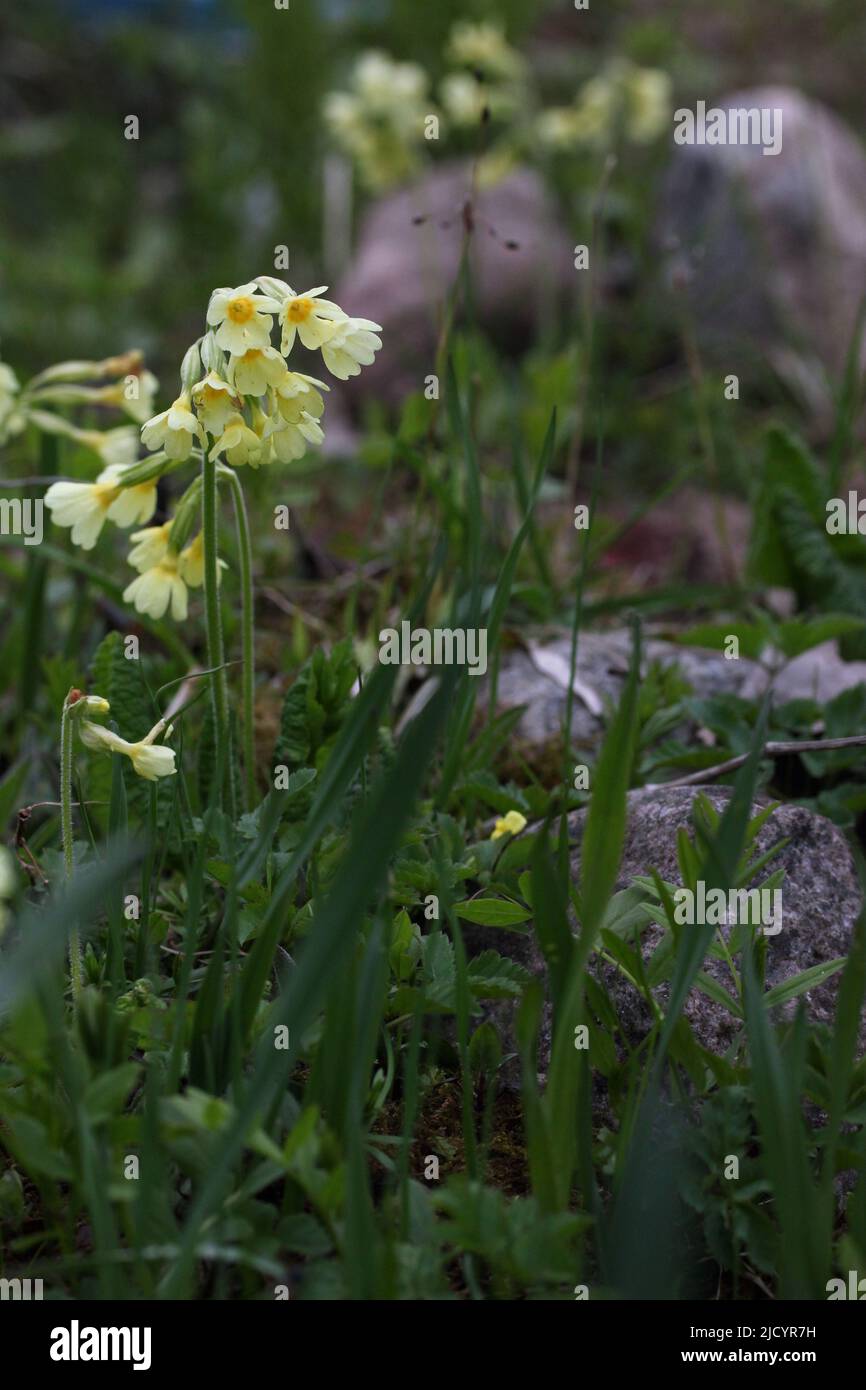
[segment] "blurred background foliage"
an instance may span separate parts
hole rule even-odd
[[[580,15],[581,43],[576,43],[572,0],[439,0],[432,6],[404,0],[291,0],[289,13],[266,0],[45,0],[38,6],[7,7],[0,31],[0,228],[1,352],[23,372],[62,357],[97,357],[135,345],[144,348],[156,372],[166,375],[196,331],[211,287],[237,281],[241,267],[268,267],[277,242],[291,247],[293,280],[321,282],[322,167],[327,145],[320,114],[324,93],[341,84],[357,53],[372,46],[424,65],[436,81],[447,36],[456,19],[498,19],[513,44],[530,58],[549,100],[565,99],[613,53],[667,69],[683,99],[757,81],[794,81],[857,125],[864,115],[864,90],[856,65],[833,57],[865,46],[866,12],[859,0],[729,0],[711,7],[677,0],[611,0]],[[124,139],[124,118],[138,116],[140,139]]]

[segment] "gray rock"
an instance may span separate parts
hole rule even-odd
[[[526,708],[515,729],[516,738],[539,754],[550,746],[561,750],[571,646],[570,636],[559,636],[542,644],[551,671],[541,671],[529,650],[523,647],[513,648],[503,656],[497,685],[497,706],[501,712],[524,704]],[[603,704],[618,701],[630,665],[631,635],[622,629],[596,633],[586,632],[579,636],[576,675],[590,700],[576,694],[573,704],[572,733],[574,744],[592,746],[598,742],[604,730]],[[747,659],[729,660],[719,653],[651,638],[644,643],[643,671],[655,660],[665,667],[677,666],[698,697],[728,692],[738,694],[767,682],[759,665]],[[551,673],[558,666],[562,673],[561,679]]]
[[[782,151],[766,157],[759,145],[676,146],[664,188],[659,226],[661,244],[668,253],[667,278],[674,287],[685,288],[698,338],[706,351],[736,373],[756,346],[820,414],[833,406],[820,369],[837,376],[843,368],[866,283],[866,155],[858,139],[826,108],[788,87],[769,87],[739,92],[714,102],[712,106],[782,109]]]
[[[767,937],[766,984],[767,990],[811,967],[846,955],[862,900],[857,873],[844,837],[830,821],[799,806],[781,806],[774,812],[756,840],[754,855],[761,855],[783,838],[788,842],[752,886],[756,886],[778,868],[786,870],[782,886],[783,923],[780,933]],[[669,883],[682,884],[677,859],[677,833],[682,826],[692,834],[691,812],[696,792],[690,788],[631,792],[625,844],[616,888],[624,890],[653,867]],[[644,998],[617,969],[595,956],[590,968],[594,976],[604,983],[618,1015],[623,1035],[633,1047],[648,1034],[652,1018]],[[734,1015],[695,987],[690,991],[683,1012],[700,1044],[721,1056],[744,1028]],[[526,968],[543,977],[547,968],[533,935],[519,936],[489,928],[472,928],[467,938],[471,951],[492,947],[519,960]],[[832,1023],[839,980],[838,974],[802,995],[811,1020],[824,1024]],[[498,1027],[509,1051],[514,1049],[514,1008],[510,1002],[487,1005],[485,1013]],[[578,880],[586,812],[571,816],[573,879]],[[545,1009],[538,1066],[543,1081],[549,1058],[552,1019],[549,1006]],[[643,958],[648,959],[662,937],[662,928],[651,921],[640,936]],[[703,968],[729,990],[731,977],[725,965],[709,957]],[[732,794],[729,788],[702,789],[717,810],[722,811]],[[519,1086],[519,1072],[515,1063],[505,1073],[506,1084]],[[662,983],[653,991],[663,1008],[668,996],[668,984]],[[790,1015],[797,1005],[793,1002],[774,1011],[779,1018]],[[861,1028],[861,1050],[866,1046],[866,1029]]]
[[[363,220],[355,256],[332,296],[349,313],[375,319],[384,326],[383,345],[374,364],[346,385],[354,397],[366,395],[398,404],[409,391],[423,390],[425,376],[434,371],[441,311],[457,276],[464,235],[463,209],[471,193],[471,162],[446,162],[421,179],[372,203]],[[496,335],[498,348],[518,350],[531,341],[546,309],[575,288],[572,239],[557,222],[555,210],[539,175],[522,167],[472,197],[474,229],[471,240],[473,310],[480,324]]]
[[[712,649],[686,646],[648,636],[644,643],[643,672],[652,662],[677,667],[698,697],[730,693],[746,699],[760,699],[770,685],[774,705],[801,698],[827,702],[842,692],[866,681],[866,662],[846,662],[840,657],[837,642],[826,642],[783,665],[781,655],[765,666],[747,658],[730,660]],[[559,635],[537,644],[529,637],[525,646],[512,648],[503,654],[497,688],[497,706],[500,711],[526,706],[514,730],[523,754],[534,765],[545,765],[548,757],[561,760],[562,729],[566,708],[571,636]],[[578,686],[573,705],[572,732],[574,745],[591,748],[599,743],[604,730],[604,705],[618,701],[629,668],[631,635],[621,629],[580,635],[576,667]],[[540,647],[545,669],[540,669],[537,653]]]

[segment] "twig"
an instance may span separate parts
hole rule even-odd
[[[777,756],[810,752],[830,751],[866,745],[866,734],[848,737],[822,740],[808,740],[796,742],[766,742],[762,750],[763,755]],[[671,788],[702,784],[735,770],[746,762],[750,754],[742,754],[727,760],[719,764],[667,782],[646,785],[642,790],[651,791],[664,790]]]

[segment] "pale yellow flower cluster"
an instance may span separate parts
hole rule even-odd
[[[459,22],[452,28],[444,54],[451,67],[439,86],[439,107],[431,100],[431,80],[418,64],[399,62],[381,51],[367,51],[358,58],[350,76],[348,90],[328,93],[324,106],[324,118],[337,145],[353,160],[364,185],[376,193],[407,179],[419,169],[423,149],[439,138],[442,121],[454,128],[479,126],[485,111],[496,120],[510,120],[524,102],[525,65],[520,54],[508,44],[500,25]]]
[[[652,143],[667,128],[671,117],[672,101],[671,79],[665,71],[640,67],[624,59],[615,59],[600,73],[585,83],[572,106],[547,108],[536,119],[536,137],[546,149],[568,152],[581,148],[596,148],[608,145],[618,136],[633,144],[642,145]]]
[[[359,56],[351,75],[348,90],[329,93],[324,106],[325,120],[335,140],[356,164],[361,178],[369,189],[379,191],[405,179],[415,172],[424,136],[424,121],[431,112],[428,77],[417,64],[397,62],[381,51],[368,51]]]
[[[325,381],[290,369],[286,360],[297,338],[306,349],[321,352],[324,366],[333,376],[344,381],[372,363],[381,343],[379,324],[346,314],[337,304],[324,298],[325,285],[299,293],[279,278],[264,276],[235,288],[218,288],[212,293],[206,315],[208,330],[186,353],[181,369],[181,392],[166,410],[150,417],[152,390],[146,413],[137,407],[141,441],[152,457],[137,462],[138,433],[133,426],[102,433],[81,429],[39,408],[44,401],[115,403],[116,387],[83,388],[71,385],[73,370],[95,364],[65,364],[35,380],[28,418],[43,430],[62,434],[95,449],[106,465],[93,482],[61,481],[50,486],[44,499],[56,524],[71,528],[71,541],[85,549],[93,549],[107,520],[121,527],[145,527],[133,534],[129,562],[138,573],[123,592],[138,612],[158,620],[168,612],[177,622],[187,619],[188,589],[201,586],[204,579],[203,542],[199,527],[201,479],[197,477],[182,495],[171,518],[162,525],[147,527],[157,507],[157,484],[161,476],[204,454],[235,468],[299,460],[310,445],[322,444]],[[17,408],[14,377],[0,373],[0,424]],[[279,348],[270,340],[277,322]]]
[[[335,141],[355,163],[364,185],[377,192],[405,180],[419,168],[422,151],[437,152],[442,133],[478,128],[485,119],[494,122],[498,131],[494,145],[477,161],[476,176],[481,185],[498,182],[520,159],[532,158],[540,150],[569,152],[606,147],[618,138],[639,146],[653,142],[668,127],[672,108],[670,79],[664,71],[641,67],[626,59],[615,59],[582,86],[572,105],[543,108],[522,54],[507,41],[502,26],[494,22],[459,21],[453,26],[443,55],[450,68],[438,86],[439,111],[427,100],[430,83],[420,66],[400,63],[380,52],[364,53],[355,65],[348,92],[331,92],[325,101],[325,117]]]

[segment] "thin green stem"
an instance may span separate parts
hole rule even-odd
[[[72,722],[68,695],[62,710],[61,729],[60,793],[61,801],[61,829],[66,881],[70,881],[73,875],[72,782]],[[77,923],[72,923],[70,930],[70,969],[73,1003],[76,1008],[81,989],[81,960],[79,931]]]
[[[204,563],[204,584],[208,663],[211,668],[223,668],[224,649],[219,596],[217,487],[216,462],[205,453],[202,460],[202,520]],[[215,748],[228,750],[228,702],[225,670],[216,669],[211,676],[211,685],[215,726]]]
[[[256,798],[254,720],[255,654],[254,629],[254,600],[251,538],[248,515],[242,486],[236,473],[232,471],[228,474],[232,490],[236,519],[242,598],[242,693],[243,719],[242,738],[247,810],[251,810]]]

